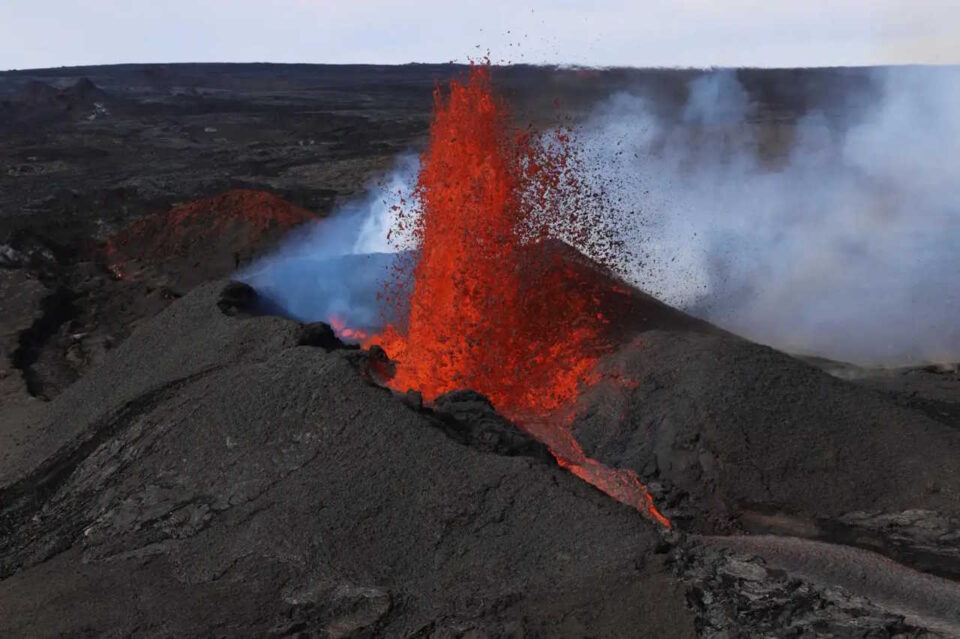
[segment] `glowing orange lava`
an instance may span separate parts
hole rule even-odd
[[[336,316],[332,316],[328,318],[329,323],[337,336],[346,339],[356,341],[363,341],[369,339],[369,335],[365,331],[348,327],[344,320]]]
[[[568,428],[548,422],[528,422],[522,425],[525,430],[547,445],[551,450],[559,465],[615,499],[644,513],[667,528],[672,528],[671,522],[658,511],[648,490],[633,470],[611,468],[587,456]]]
[[[449,390],[469,387],[484,393],[507,415],[544,414],[568,404],[576,395],[579,382],[592,368],[595,360],[591,343],[597,332],[583,301],[564,298],[564,275],[537,246],[545,237],[550,214],[548,197],[564,178],[565,148],[546,152],[530,135],[511,128],[507,108],[491,91],[489,66],[473,66],[467,83],[453,81],[447,99],[437,91],[428,151],[424,156],[416,190],[420,210],[397,223],[411,225],[421,253],[414,271],[409,313],[405,326],[387,328],[378,341],[398,364],[395,387],[419,389],[428,401]]]
[[[450,390],[470,388],[486,394],[500,411],[551,447],[560,465],[621,501],[633,506],[669,527],[669,522],[655,509],[649,493],[632,472],[608,468],[586,456],[559,415],[571,409],[582,384],[590,382],[596,362],[607,347],[601,336],[606,321],[596,298],[577,282],[577,275],[569,260],[569,247],[549,238],[560,228],[562,237],[588,242],[596,236],[598,220],[592,217],[572,166],[569,139],[563,130],[544,139],[512,127],[508,108],[492,89],[489,65],[473,65],[466,81],[452,80],[447,97],[437,88],[429,141],[415,190],[416,210],[398,212],[395,229],[414,237],[419,253],[409,292],[409,312],[403,325],[392,325],[366,342],[380,344],[396,363],[396,373],[389,385],[398,390],[418,389],[427,402]]]

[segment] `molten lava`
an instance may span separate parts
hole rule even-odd
[[[414,238],[420,256],[414,268],[406,321],[366,341],[380,344],[396,363],[396,373],[390,383],[397,390],[417,389],[427,402],[448,391],[469,387],[487,395],[499,410],[550,446],[560,465],[623,502],[632,505],[669,527],[669,523],[654,507],[649,493],[632,472],[608,468],[586,456],[568,429],[564,415],[572,408],[582,384],[592,381],[596,361],[609,346],[602,337],[606,321],[595,296],[579,284],[566,247],[550,236],[576,239],[581,245],[607,241],[611,234],[596,233],[601,223],[586,202],[591,196],[577,183],[573,151],[565,131],[544,138],[512,128],[508,108],[492,89],[489,65],[473,65],[466,81],[452,80],[448,97],[435,91],[434,117],[415,192],[416,209],[398,212],[394,229]],[[593,247],[592,254],[604,254],[603,247]]]
[[[474,66],[467,83],[452,81],[449,98],[435,95],[435,115],[415,194],[420,207],[413,215],[401,214],[397,225],[415,237],[421,253],[413,274],[413,288],[406,326],[390,328],[378,339],[398,364],[395,386],[420,389],[427,401],[451,389],[472,388],[484,393],[504,412],[513,417],[531,414],[542,415],[569,404],[576,397],[578,384],[593,367],[597,321],[583,300],[564,297],[564,272],[539,248],[551,221],[550,198],[569,176],[566,171],[567,149],[545,150],[531,135],[511,129],[507,108],[491,91],[489,66]]]
[[[365,331],[348,327],[346,321],[336,316],[331,316],[328,319],[330,325],[338,337],[353,341],[361,341],[368,340],[370,336]]]

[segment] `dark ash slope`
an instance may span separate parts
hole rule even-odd
[[[491,635],[620,636],[627,627],[657,637],[693,636],[693,614],[685,609],[682,588],[656,551],[660,536],[640,515],[610,500],[536,455],[498,455],[465,445],[448,436],[441,420],[364,381],[365,353],[298,346],[301,326],[283,319],[227,317],[215,306],[221,286],[205,286],[171,307],[114,351],[103,365],[59,397],[36,428],[48,436],[27,448],[5,449],[0,594],[0,636],[100,633],[188,636],[316,633],[320,636],[457,636],[472,629]],[[16,459],[47,460],[34,470],[13,463]]]

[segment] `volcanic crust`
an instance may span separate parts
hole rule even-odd
[[[584,398],[583,414],[575,429],[587,449],[606,462],[633,467],[644,476],[656,475],[676,487],[678,501],[689,499],[688,516],[703,530],[722,530],[728,517],[748,524],[748,512],[831,518],[866,506],[879,510],[929,509],[956,519],[960,513],[960,434],[957,425],[931,419],[927,414],[900,406],[883,394],[836,378],[785,354],[728,335],[656,330],[645,332],[605,362],[611,372],[637,382],[634,389],[601,384]]]
[[[512,445],[489,445],[490,438],[451,436],[451,425],[484,400],[467,396],[440,403],[435,414],[414,408],[360,378],[363,352],[299,346],[302,325],[274,317],[237,318],[223,314],[217,305],[222,283],[199,288],[143,327],[109,355],[103,365],[59,396],[33,428],[46,436],[3,447],[0,635],[77,633],[89,628],[170,635],[302,633],[458,636],[471,629],[491,634],[514,633],[617,636],[625,628],[643,628],[657,636],[692,636],[693,617],[684,607],[683,591],[657,552],[658,533],[636,514],[555,467],[507,424],[488,417],[482,431]],[[55,604],[58,615],[39,614]]]
[[[869,628],[870,636],[919,636],[920,629],[894,612],[827,585],[790,579],[758,562],[664,530],[558,468],[544,449],[498,415],[483,396],[466,391],[439,398],[433,409],[376,385],[366,373],[372,355],[331,342],[312,347],[318,327],[256,314],[256,293],[243,285],[216,283],[202,286],[142,326],[98,367],[40,410],[29,427],[35,436],[4,441],[0,481],[0,634],[46,636],[109,628],[117,633],[175,636],[313,634],[319,636],[616,636],[711,636],[734,629],[748,634],[781,629],[773,610],[789,611],[793,630],[820,628],[845,637]]]
[[[421,395],[384,389],[395,366],[383,350],[345,346],[330,326],[265,315],[262,296],[244,284],[216,280],[270,247],[286,229],[326,213],[425,136],[432,85],[457,70],[449,67],[386,69],[185,65],[0,74],[0,302],[0,636],[397,636],[904,637],[957,636],[960,565],[960,380],[954,367],[872,371],[828,361],[802,360],[741,339],[660,303],[561,243],[548,247],[583,295],[602,306],[607,339],[619,346],[602,359],[598,380],[580,397],[571,426],[587,454],[612,467],[634,471],[675,526],[670,532],[559,468],[550,453],[472,389],[457,389],[425,404]],[[655,71],[643,76],[520,68],[505,78],[505,89],[534,120],[551,110],[542,95],[561,93],[573,104],[587,104],[619,86],[644,84],[664,112],[682,105],[687,74]],[[870,84],[861,71],[741,73],[771,127],[789,127],[821,98]]]

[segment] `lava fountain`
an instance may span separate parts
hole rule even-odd
[[[454,389],[470,388],[486,394],[500,411],[551,448],[560,465],[622,502],[628,503],[667,527],[671,523],[655,509],[651,496],[632,471],[611,469],[586,456],[567,425],[581,385],[593,381],[596,361],[609,346],[602,337],[605,319],[595,297],[583,292],[569,263],[570,248],[553,238],[573,239],[580,246],[590,246],[592,255],[612,254],[616,246],[611,233],[605,232],[594,194],[580,187],[569,131],[556,131],[545,137],[513,127],[507,105],[492,89],[490,64],[472,65],[467,78],[451,81],[447,96],[437,87],[428,147],[423,155],[412,207],[396,209],[395,232],[412,239],[419,256],[411,276],[396,279],[410,290],[388,290],[387,299],[406,301],[406,321],[388,326],[365,343],[381,345],[396,364],[396,373],[389,383],[396,390],[418,389],[427,401]]]

